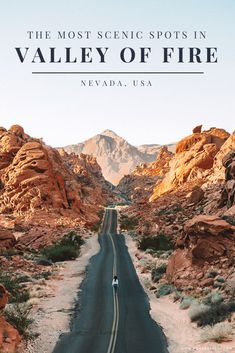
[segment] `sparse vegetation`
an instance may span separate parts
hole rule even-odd
[[[65,245],[58,244],[47,247],[41,250],[41,252],[47,259],[52,261],[53,262],[65,261],[69,260],[73,260],[77,258],[79,254],[79,253],[75,247],[69,245]]]
[[[177,213],[182,211],[182,206],[178,204],[174,204],[176,205],[172,205],[174,206],[170,208],[164,208],[156,211],[155,214],[157,216],[168,215],[172,215],[177,214]]]
[[[223,298],[220,293],[216,292],[214,292],[207,296],[202,299],[202,303],[206,305],[210,305],[220,303],[223,301]]]
[[[173,302],[176,302],[182,299],[182,294],[179,290],[175,289],[177,290],[174,290],[173,297]]]
[[[104,209],[100,209],[98,213],[99,220],[94,224],[91,228],[92,231],[97,233],[97,231],[98,233],[102,224],[104,212]]]
[[[174,290],[174,287],[170,284],[160,284],[155,293],[157,298],[171,294]]]
[[[232,225],[235,226],[235,217],[231,216],[227,216],[225,215],[221,217],[223,218],[222,219],[226,221]]]
[[[9,323],[16,328],[23,337],[23,338],[27,340],[36,337],[30,331],[30,326],[32,325],[33,321],[33,320],[30,316],[31,306],[25,303],[17,303],[12,305],[8,308],[4,310],[4,315]]]
[[[84,241],[82,237],[74,231],[70,231],[69,233],[65,234],[61,241],[60,240],[60,245],[65,246],[72,246],[77,249],[80,249],[81,245],[85,244],[84,243]]]
[[[73,231],[72,231],[62,237],[62,239],[58,244],[52,245],[41,250],[41,254],[48,260],[54,262],[72,260],[76,259],[79,255],[81,246],[84,242],[84,241],[80,235]]]
[[[168,238],[163,234],[159,234],[158,236],[152,237],[143,237],[139,240],[138,247],[139,249],[144,251],[149,248],[154,250],[157,251],[165,251],[173,249],[173,245],[169,238]]]
[[[9,302],[12,303],[22,303],[27,301],[30,297],[28,290],[24,289],[23,290],[21,284],[20,286],[21,281],[14,276],[13,273],[7,272],[0,272],[0,283],[4,285],[4,286],[10,294]]]
[[[210,271],[207,275],[207,278],[214,278],[219,274],[218,271],[214,270]]]
[[[180,308],[181,310],[185,310],[189,308],[195,299],[196,298],[190,297],[184,297],[181,302],[180,304]]]
[[[12,248],[5,250],[1,250],[0,252],[0,256],[3,256],[7,258],[11,258],[11,257],[19,254],[19,251],[13,248]]]
[[[122,214],[120,217],[120,228],[123,230],[129,231],[134,230],[136,226],[137,226],[139,222],[137,218],[133,216],[129,216]]]
[[[166,271],[167,265],[166,263],[163,263],[157,267],[153,269],[152,268],[151,274],[151,278],[154,283],[158,282],[163,276]]]
[[[43,279],[47,280],[51,277],[52,273],[51,271],[44,271],[46,272],[36,273],[34,276],[34,278],[37,279]]]
[[[188,313],[190,318],[192,322],[199,322],[203,316],[207,315],[208,311],[209,313],[210,308],[209,306],[202,303],[197,303],[195,302],[194,304],[190,306],[189,313]]]
[[[189,316],[191,320],[192,321],[197,322],[198,326],[214,325],[219,322],[223,321],[229,318],[230,318],[232,313],[235,312],[235,301],[232,301],[228,302],[222,302],[213,303],[210,305],[206,305],[202,303],[194,304],[190,307],[189,312]]]
[[[220,343],[223,341],[225,341],[230,340],[233,333],[233,328],[231,324],[222,322],[224,323],[218,323],[213,326],[206,326],[203,330],[201,334],[201,341],[203,342],[214,341],[218,343]]]

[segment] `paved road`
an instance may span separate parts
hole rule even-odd
[[[52,353],[167,353],[166,342],[165,338],[161,330],[150,317],[149,312],[149,304],[145,293],[139,281],[137,276],[122,235],[117,235],[117,212],[113,209],[107,209],[105,215],[102,232],[99,238],[101,249],[99,253],[91,259],[86,278],[83,282],[81,295],[79,300],[80,304],[73,322],[71,332],[62,336]],[[111,285],[113,274],[117,274],[119,279],[119,286],[118,293],[115,294]]]

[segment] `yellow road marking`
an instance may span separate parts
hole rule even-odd
[[[114,353],[115,348],[116,344],[118,330],[119,320],[119,304],[118,297],[114,290],[113,291],[113,295],[114,313],[113,322],[111,335],[110,339],[107,353]],[[117,255],[115,245],[113,239],[111,235],[111,216],[110,219],[109,226],[107,232],[112,244],[114,258],[113,263],[113,275],[114,277],[117,273]],[[105,212],[109,212],[108,208]]]

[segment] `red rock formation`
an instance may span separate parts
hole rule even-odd
[[[112,199],[112,195],[111,191],[112,189],[111,184],[104,179],[101,168],[98,164],[96,158],[92,156],[83,154],[78,155],[66,153],[64,150],[60,150],[63,162],[76,177],[79,182],[81,186],[81,192],[82,200],[88,205],[92,206],[96,208],[98,204],[99,205],[103,205],[107,203],[107,201]]]
[[[8,291],[5,288],[1,283],[0,286],[0,310],[4,309],[7,303],[8,303],[9,295]]]
[[[15,353],[20,342],[20,336],[17,330],[7,322],[6,321],[4,317],[0,316],[0,351],[12,353]],[[8,301],[9,295],[7,291],[4,286],[0,284],[0,309],[4,309]]]
[[[233,150],[230,152],[224,157],[222,162],[225,169],[225,185],[222,194],[222,203],[226,203],[228,207],[229,208],[235,205],[235,150]]]
[[[17,348],[20,342],[20,337],[18,331],[12,326],[2,317],[0,317],[0,348],[3,352],[14,353],[17,351]]]
[[[215,157],[214,162],[213,168],[209,177],[209,180],[213,182],[224,181],[225,175],[225,168],[223,164],[223,159],[227,154],[233,150],[235,150],[235,131],[234,133],[230,135],[230,136],[225,142],[222,146],[218,153],[217,153]]]
[[[95,158],[83,155],[79,156],[70,156],[65,153],[61,155],[57,150],[44,144],[42,140],[31,138],[25,134],[23,128],[17,125],[13,125],[8,131],[3,128],[0,129],[0,213],[13,217],[16,225],[25,227],[27,223],[29,226],[38,225],[46,227],[51,226],[52,228],[48,235],[54,233],[54,228],[62,225],[66,227],[74,227],[94,224],[98,219],[97,213],[100,207],[106,204],[111,196],[111,187],[104,179]],[[0,223],[3,224],[2,218]]]
[[[188,200],[189,204],[196,204],[202,200],[204,196],[205,193],[201,187],[197,186],[194,186],[192,190],[186,197]]]
[[[195,133],[201,133],[202,129],[202,125],[198,125],[200,126],[196,126],[193,130],[192,132]]]
[[[170,169],[162,182],[157,184],[149,201],[153,201],[161,195],[167,192],[175,190],[181,185],[192,180],[205,180],[213,166],[215,157],[223,144],[229,138],[229,134],[225,130],[213,128],[208,131],[205,131],[201,133],[195,133],[185,138],[178,143],[176,149],[176,153],[170,164]]]
[[[150,202],[146,199],[141,198],[141,193],[135,193],[134,203],[126,208],[124,212],[131,216],[136,217],[139,221],[136,232],[140,236],[152,236],[160,234],[164,234],[174,242],[176,249],[170,258],[167,271],[167,280],[184,290],[190,287],[199,294],[204,286],[218,286],[216,280],[207,276],[210,270],[217,267],[221,276],[226,279],[234,273],[233,269],[235,254],[235,227],[219,217],[228,216],[227,220],[233,224],[235,212],[235,168],[234,164],[235,156],[235,134],[230,135],[222,129],[213,128],[208,131],[200,132],[198,126],[193,134],[179,142],[176,149],[176,154],[170,159],[167,173],[157,180]],[[148,173],[148,166],[141,166],[135,169],[144,174]],[[148,187],[144,182],[141,186],[141,191]],[[222,189],[222,207],[219,207]],[[133,193],[130,187],[129,194]],[[135,184],[131,181],[130,186]]]
[[[58,152],[52,148],[48,147],[37,141],[31,141],[25,143],[16,154],[9,166],[1,170],[1,180],[3,187],[0,197],[0,211],[4,213],[12,213],[18,216],[23,216],[27,213],[32,213],[39,209],[47,209],[51,208],[57,212],[63,209],[71,209],[79,215],[81,207],[81,202],[78,196],[80,185],[71,182],[70,189],[66,193],[66,181],[72,179],[63,166]],[[77,193],[76,198],[74,195]]]
[[[118,185],[118,190],[122,193],[126,194],[130,198],[128,199],[137,200],[141,203],[146,202],[150,196],[157,181],[162,179],[169,170],[169,164],[174,155],[172,152],[170,152],[166,146],[162,146],[160,150],[158,155],[156,161],[149,163],[143,163],[137,166],[130,175],[127,175],[122,178]]]
[[[195,287],[198,286],[208,286],[213,284],[213,280],[205,282],[206,280],[203,275],[200,282],[197,276],[199,272],[206,273],[211,264],[223,270],[225,276],[228,275],[227,269],[231,267],[234,263],[235,249],[235,227],[223,220],[215,216],[199,215],[201,216],[196,216],[185,224],[182,236],[177,239],[176,244],[179,248],[170,257],[167,269],[167,279],[176,285],[179,285],[184,287],[188,284],[185,281],[187,277],[187,282]],[[187,276],[185,277],[186,272],[187,272]]]
[[[9,229],[0,228],[0,251],[5,250],[11,248],[16,244],[16,240],[12,232],[13,231],[7,230]]]

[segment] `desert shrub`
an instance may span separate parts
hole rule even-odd
[[[173,302],[176,302],[182,299],[182,295],[180,291],[176,289],[173,294]]]
[[[22,283],[31,282],[32,280],[32,279],[29,275],[25,274],[19,274],[16,278],[16,279],[18,283]]]
[[[234,311],[235,313],[235,301],[230,301],[232,302],[220,302],[209,305],[206,305],[202,303],[196,305],[192,305],[190,308],[189,312],[189,316],[191,320],[197,322],[198,326],[214,325],[219,322],[223,321],[229,318]]]
[[[157,298],[171,294],[174,290],[174,287],[172,285],[168,284],[161,284],[158,288],[155,293]]]
[[[69,260],[73,260],[77,258],[79,254],[79,252],[75,247],[70,245],[65,245],[57,244],[45,248],[41,250],[41,252],[47,259],[53,261],[51,262],[65,261]]]
[[[164,251],[171,250],[173,247],[173,245],[169,238],[167,237],[163,234],[159,234],[158,236],[152,237],[144,237],[139,240],[138,247],[139,249],[144,251],[147,249],[151,248],[151,249],[159,251],[159,250]]]
[[[174,205],[170,208],[164,208],[156,211],[155,214],[157,216],[168,215],[172,215],[177,214],[177,213],[182,211],[183,210],[181,205],[180,204],[176,204]]]
[[[28,300],[30,297],[29,291],[21,288],[20,282],[12,273],[8,272],[0,272],[0,283],[4,285],[4,286],[10,294],[9,302],[12,303],[22,303]]]
[[[232,302],[225,302],[213,304],[209,307],[209,309],[206,314],[199,317],[195,320],[199,326],[214,325],[219,322],[223,321],[229,318],[230,318],[232,313],[235,312],[235,301],[230,301]]]
[[[13,248],[9,249],[3,250],[0,251],[0,256],[5,256],[3,257],[11,258],[11,257],[19,254],[19,251]]]
[[[14,304],[10,307],[4,310],[4,315],[9,323],[16,328],[19,332],[25,339],[29,339],[31,337],[30,330],[30,326],[32,325],[33,321],[33,320],[30,316],[31,306],[25,303],[23,304],[16,303],[18,304]]]
[[[154,255],[155,253],[156,252],[152,249],[146,249],[145,253],[147,254]]]
[[[73,231],[68,232],[70,233],[65,234],[63,238],[61,239],[59,243],[45,248],[41,250],[41,254],[46,258],[46,261],[50,261],[55,262],[62,261],[73,260],[77,258],[80,252],[80,248],[83,243],[84,245],[84,241],[80,235]]]
[[[235,227],[235,217],[231,216],[227,216],[226,215],[222,216],[222,218],[223,219],[232,225],[234,225]]]
[[[202,299],[202,303],[206,305],[210,305],[219,303],[223,301],[223,298],[220,293],[216,292],[214,292]]]
[[[133,216],[129,216],[121,214],[119,221],[120,223],[120,228],[123,230],[129,231],[134,230],[136,226],[137,226],[139,222],[137,218]]]
[[[33,277],[38,280],[41,279],[43,279],[47,280],[51,277],[52,273],[51,271],[43,271],[45,272],[37,273],[33,276]]]
[[[47,259],[48,258],[43,257],[39,257],[41,258],[38,258],[36,262],[37,262],[37,264],[44,266],[51,266],[53,265],[52,261]]]
[[[231,324],[222,322],[224,323],[218,323],[213,326],[206,326],[203,330],[201,334],[201,341],[203,342],[214,341],[218,343],[225,341],[230,339],[233,333],[233,328]]]
[[[219,273],[215,270],[211,270],[213,271],[208,272],[207,277],[208,278],[215,278]]]
[[[151,278],[154,283],[158,282],[161,279],[163,275],[166,271],[167,265],[164,263],[163,263],[156,268],[152,269],[151,274]]]
[[[223,277],[219,277],[215,279],[217,280],[216,281],[220,283],[225,283],[225,279]]]
[[[76,249],[80,249],[81,245],[85,244],[84,243],[84,241],[82,237],[74,231],[70,231],[69,233],[65,234],[61,241],[60,240],[60,245],[67,246],[72,246],[76,248]]]
[[[189,308],[195,299],[192,297],[184,297],[181,302],[180,304],[180,308],[181,310],[185,310]]]
[[[202,303],[193,303],[195,304],[191,305],[188,313],[191,320],[191,321],[196,322],[194,321],[198,322],[204,316],[209,312],[210,308],[209,306]]]
[[[104,209],[101,209],[99,210],[97,216],[98,214],[99,219],[96,223],[92,225],[91,230],[94,232],[99,232],[103,219],[104,211]]]

